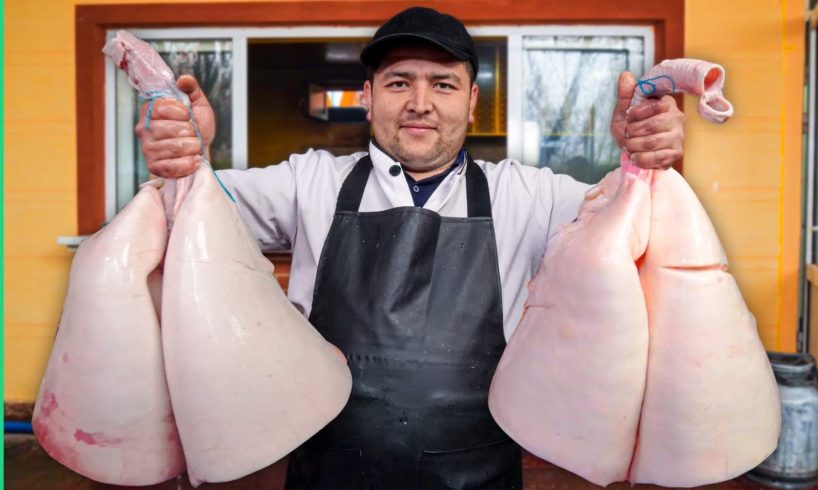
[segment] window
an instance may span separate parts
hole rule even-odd
[[[609,133],[610,118],[616,99],[616,78],[626,68],[639,76],[653,61],[654,28],[627,26],[487,26],[470,28],[478,47],[481,63],[477,77],[480,93],[474,123],[469,126],[467,146],[474,157],[494,162],[508,156],[534,166],[550,168],[593,183],[618,164],[619,152]],[[155,47],[178,76],[190,72],[200,81],[217,115],[217,135],[210,152],[214,168],[242,168],[279,162],[288,154],[319,146],[340,152],[365,148],[369,133],[365,126],[327,127],[333,123],[310,118],[310,83],[326,90],[341,90],[353,95],[363,81],[363,71],[357,63],[357,55],[374,28],[331,27],[302,27],[294,28],[217,28],[132,30]],[[137,121],[139,105],[135,91],[129,86],[124,76],[108,61],[106,79],[106,217],[109,221],[149,177],[133,129]],[[328,106],[344,94],[327,92],[324,101]],[[298,128],[309,128],[310,138],[299,137]],[[330,133],[332,144],[325,144],[323,133]]]
[[[115,113],[116,100],[114,68],[99,51],[111,29],[127,29],[144,39],[231,39],[233,64],[232,115],[232,164],[235,169],[248,165],[247,134],[247,97],[242,95],[247,86],[247,71],[238,68],[247,66],[248,37],[275,39],[371,38],[377,26],[396,12],[395,3],[378,0],[361,9],[359,3],[346,0],[318,3],[307,9],[297,0],[264,0],[237,4],[217,3],[207,8],[192,9],[180,3],[156,3],[148,9],[141,5],[78,5],[75,10],[76,55],[77,159],[77,225],[79,234],[89,234],[98,230],[116,212],[116,148]],[[465,22],[475,37],[495,40],[506,46],[505,57],[498,65],[509,67],[508,75],[495,86],[506,93],[497,101],[506,102],[504,131],[483,135],[481,128],[470,127],[469,148],[484,150],[483,143],[490,142],[492,148],[506,143],[508,149],[500,154],[522,159],[522,87],[510,82],[522,78],[522,35],[566,35],[565,28],[573,35],[632,35],[622,26],[611,28],[624,20],[646,32],[646,63],[651,63],[654,46],[657,59],[683,57],[685,0],[668,0],[647,6],[636,0],[590,4],[583,2],[562,2],[545,9],[535,2],[511,2],[497,13],[500,26],[486,26],[486,12],[497,10],[491,0],[453,0],[446,3],[445,10]],[[549,31],[551,25],[568,23],[559,32]],[[365,27],[330,27],[340,25],[369,26]],[[523,25],[535,25],[534,32]],[[485,153],[489,161],[498,159]],[[594,24],[581,27],[582,21]]]
[[[211,147],[211,162],[215,169],[232,168],[232,77],[233,65],[231,40],[213,39],[209,40],[151,40],[150,44],[156,49],[177,77],[186,74],[195,76],[214,110],[219,130]],[[116,70],[115,96],[116,100],[115,118],[116,146],[116,158],[111,167],[115,177],[115,213],[120,211],[137,191],[139,185],[147,181],[149,176],[139,142],[134,133],[134,127],[138,122],[140,104],[137,93],[129,84],[124,71]]]
[[[639,77],[644,71],[645,38],[640,36],[557,36],[523,36],[523,51],[523,163],[539,167],[549,167],[557,173],[566,173],[583,182],[595,183],[619,165],[620,151],[610,133],[610,122],[617,98],[617,81],[620,73],[627,70]]]

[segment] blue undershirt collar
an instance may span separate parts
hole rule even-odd
[[[462,164],[465,160],[466,152],[462,147],[453,164],[445,171],[439,174],[420,180],[416,180],[406,172],[403,172],[407,182],[415,207],[423,207],[430,197],[445,178]]]

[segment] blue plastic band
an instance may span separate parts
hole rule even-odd
[[[145,128],[150,130],[150,124],[154,102],[158,99],[164,97],[172,97],[161,91],[147,91],[144,95],[140,95],[139,98],[140,102],[149,101],[149,103],[145,119]],[[188,107],[189,115],[197,136],[200,142],[201,154],[203,159],[206,159],[206,150],[202,136],[197,125],[196,125],[192,108]],[[222,189],[227,195],[233,203],[237,202],[218,176],[211,165],[211,171]]]
[[[671,83],[671,93],[676,93],[676,88],[675,81],[671,77],[667,75],[660,75],[653,78],[641,80],[637,81],[637,85],[644,95],[649,96],[655,94],[656,90],[656,85],[653,81],[663,78],[667,78]]]

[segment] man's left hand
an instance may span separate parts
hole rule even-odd
[[[632,163],[645,169],[661,168],[665,170],[681,160],[683,153],[685,115],[678,109],[673,97],[666,95],[660,99],[647,99],[629,109],[637,81],[631,73],[623,71],[618,80],[618,98],[611,124],[611,132],[618,145],[630,154]]]

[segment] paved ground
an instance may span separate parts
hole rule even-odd
[[[81,476],[64,467],[49,457],[31,435],[21,435],[11,434],[5,436],[5,489],[10,490],[71,490],[112,489],[116,488],[131,489],[136,487],[120,487],[96,483]],[[524,458],[524,490],[591,490],[600,488],[575,475],[527,454]],[[283,480],[287,461],[282,461],[237,481],[220,484],[203,484],[200,489],[248,490],[255,489],[275,490],[283,488]],[[710,490],[761,490],[766,488],[755,484],[743,477],[736,480],[700,488]],[[139,488],[149,489],[179,490],[192,488],[185,474],[178,478],[159,485]],[[633,487],[626,483],[617,483],[606,488],[613,490],[645,490],[663,488],[650,485],[637,485]]]

